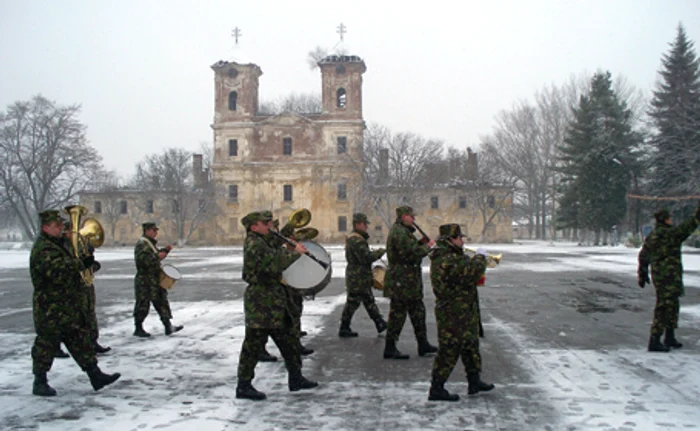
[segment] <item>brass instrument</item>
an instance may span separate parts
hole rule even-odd
[[[288,219],[288,223],[292,225],[296,229],[302,228],[306,226],[310,223],[311,219],[311,212],[305,208],[299,209],[291,213]]]
[[[495,255],[488,255],[486,256],[487,266],[489,268],[495,268],[500,262],[502,258],[502,253]],[[474,255],[476,254],[476,250],[470,248],[464,247],[465,251]]]
[[[297,230],[293,235],[295,240],[300,241],[305,241],[312,240],[318,236],[319,232],[316,228],[306,227]]]
[[[81,260],[80,249],[80,245],[81,241],[85,240],[94,248],[101,246],[104,241],[104,230],[99,222],[93,218],[88,218],[84,220],[85,226],[79,230],[81,219],[88,211],[86,207],[79,205],[64,206],[64,212],[68,215],[70,220],[71,242],[76,258]],[[89,286],[94,282],[94,272],[92,268],[87,268],[81,272],[81,276],[84,282]]]

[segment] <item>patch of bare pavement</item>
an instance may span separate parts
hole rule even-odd
[[[304,322],[310,334],[302,341],[317,352],[303,360],[305,376],[320,381],[318,389],[289,393],[283,363],[258,364],[254,386],[269,396],[262,402],[235,399],[236,369],[243,334],[240,280],[201,276],[184,280],[171,295],[175,318],[186,316],[185,330],[173,337],[158,336],[146,342],[131,337],[132,282],[117,275],[131,271],[131,262],[116,261],[97,286],[104,341],[115,350],[100,360],[106,370],[122,371],[122,380],[95,394],[73,362],[57,362],[49,377],[60,395],[50,400],[31,396],[31,312],[27,310],[26,293],[18,296],[15,289],[30,289],[22,270],[4,271],[0,284],[1,298],[11,298],[0,313],[0,339],[13,340],[12,347],[3,342],[0,357],[10,371],[0,380],[1,430],[97,430],[102,429],[157,430],[289,430],[585,430],[590,429],[613,430],[698,429],[697,399],[700,395],[696,382],[683,382],[684,373],[699,373],[697,350],[700,336],[695,327],[683,327],[677,332],[687,347],[665,355],[645,352],[653,302],[653,290],[636,288],[635,275],[592,271],[552,271],[544,273],[509,268],[509,259],[525,264],[547,256],[506,255],[500,267],[487,273],[487,285],[479,290],[486,337],[481,342],[484,380],[497,385],[491,392],[468,397],[464,367],[458,364],[445,388],[461,397],[457,403],[427,401],[433,357],[419,357],[410,320],[404,326],[398,348],[412,357],[408,360],[383,360],[384,336],[378,334],[363,308],[357,311],[351,326],[360,336],[342,340],[337,334],[344,297],[344,279],[337,278],[313,301],[306,302]],[[430,342],[437,344],[433,299],[427,274],[424,278]],[[697,306],[700,302],[699,289],[689,289],[682,306]],[[240,264],[206,269],[208,274],[240,270]],[[193,257],[205,259],[216,251],[190,251]],[[388,301],[378,295],[378,304],[385,317],[388,312]],[[146,330],[159,330],[152,310]],[[269,352],[280,355],[270,342]]]

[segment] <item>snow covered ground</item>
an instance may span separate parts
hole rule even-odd
[[[320,383],[318,390],[289,393],[283,363],[259,363],[254,384],[269,396],[263,403],[235,399],[236,366],[244,333],[242,296],[222,298],[212,287],[210,299],[178,300],[178,285],[171,295],[175,323],[186,325],[184,331],[166,338],[153,310],[145,328],[155,335],[149,339],[132,338],[131,299],[116,299],[100,309],[101,339],[114,350],[99,359],[103,371],[123,373],[118,383],[94,393],[86,377],[71,359],[56,360],[48,379],[59,395],[50,399],[31,396],[31,347],[34,335],[25,328],[9,328],[0,332],[0,430],[209,430],[356,429],[587,430],[656,430],[700,428],[700,341],[686,344],[683,349],[667,354],[649,354],[637,340],[622,341],[620,348],[579,346],[563,331],[553,343],[544,345],[528,322],[488,312],[488,304],[499,302],[489,297],[488,284],[506,294],[508,276],[530,281],[563,273],[611,273],[634,280],[638,250],[621,247],[580,247],[570,244],[529,241],[521,244],[486,246],[506,257],[487,279],[487,288],[482,291],[487,337],[482,343],[485,375],[498,384],[495,392],[467,398],[461,364],[456,367],[447,389],[463,396],[459,403],[431,403],[426,400],[432,359],[414,357],[406,362],[381,360],[383,337],[376,337],[363,309],[357,313],[352,327],[362,333],[358,339],[340,341],[336,335],[339,314],[345,299],[342,290],[345,264],[342,246],[326,246],[333,259],[333,285],[313,301],[305,301],[303,326],[310,334],[303,341],[318,351],[304,360],[304,374]],[[184,283],[199,294],[218,283],[240,287],[241,248],[176,249],[171,262],[184,274]],[[700,326],[700,253],[684,253],[686,289],[694,293],[682,301],[681,326],[686,333],[697,333]],[[98,257],[106,271],[98,276],[97,283],[129,285],[133,277],[131,249],[99,249]],[[0,279],[27,281],[28,250],[0,250]],[[0,294],[0,318],[28,310],[4,303],[11,293]],[[408,322],[401,336],[407,350],[413,348]],[[432,305],[428,305],[430,339],[436,340]],[[377,302],[386,316],[389,301],[378,296]],[[645,308],[641,314],[649,321],[652,308]],[[606,337],[604,326],[595,337]],[[124,269],[108,271],[112,264]],[[270,343],[270,352],[279,353]],[[426,296],[431,287],[426,280]],[[430,272],[425,261],[424,274]]]

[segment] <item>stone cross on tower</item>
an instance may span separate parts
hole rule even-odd
[[[337,33],[340,34],[340,40],[341,42],[344,41],[344,34],[347,33],[346,26],[341,22],[339,26],[337,28]]]
[[[234,38],[236,46],[238,43],[238,39],[241,35],[242,36],[241,30],[237,27],[236,26],[232,32],[232,35]]]

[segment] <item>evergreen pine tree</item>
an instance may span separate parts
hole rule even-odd
[[[633,150],[640,142],[640,137],[631,129],[631,112],[618,98],[612,88],[611,73],[595,73],[592,79],[589,93],[581,97],[563,144],[560,148],[560,163],[563,176],[563,197],[560,202],[560,225],[575,226],[592,230],[596,235],[595,242],[599,243],[599,232],[610,230],[611,226],[620,224],[627,212],[626,196],[631,176],[631,171],[636,163]],[[575,217],[575,220],[565,219]]]
[[[651,193],[660,196],[672,196],[695,195],[700,189],[700,62],[695,54],[693,41],[688,40],[683,26],[679,24],[675,41],[670,44],[670,51],[662,57],[662,67],[659,73],[661,79],[654,92],[649,114],[655,127],[655,133],[650,143],[656,152],[651,159]],[[696,201],[677,201],[669,203],[670,208],[678,216],[687,217],[695,209]]]

